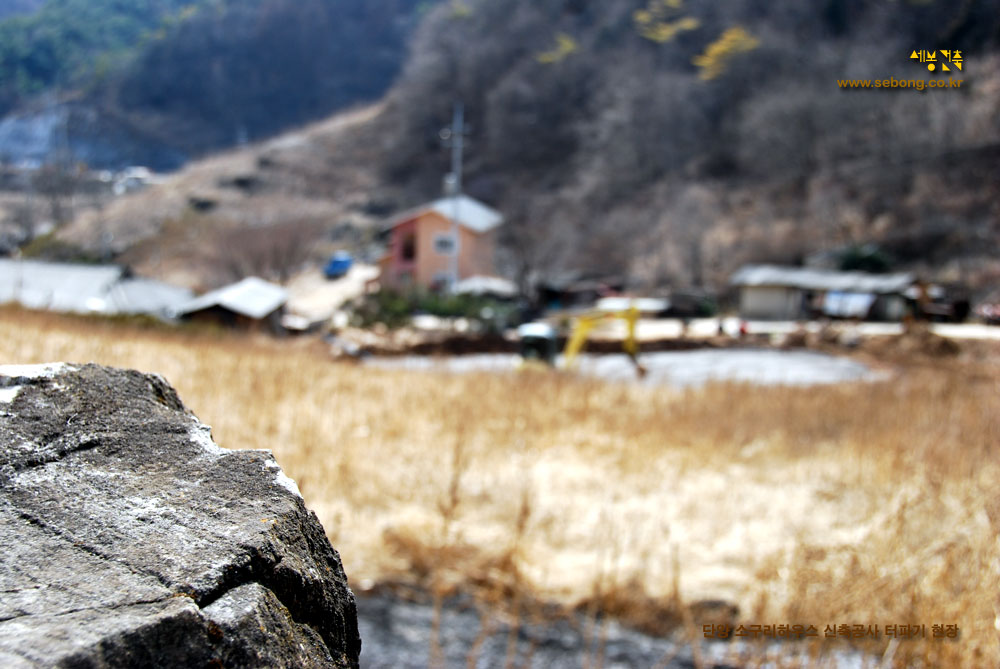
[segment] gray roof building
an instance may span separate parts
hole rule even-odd
[[[908,273],[882,274],[870,274],[862,272],[848,272],[810,268],[788,267],[769,265],[749,265],[741,268],[731,277],[730,284],[737,286],[765,287],[763,286],[788,287],[814,291],[883,294],[902,293],[914,283],[915,277]]]
[[[125,269],[116,265],[90,265],[48,262],[28,260],[0,259],[0,303],[18,303],[29,308],[64,312],[102,314],[151,314],[165,316],[171,309],[191,298],[191,291],[148,279],[131,278]]]
[[[425,212],[432,211],[449,220],[454,220],[464,227],[478,233],[484,233],[501,225],[504,219],[501,213],[485,204],[464,194],[453,197],[445,197],[407,211],[395,217],[385,225],[383,229],[390,229],[402,221],[407,220]]]
[[[251,319],[258,320],[265,318],[279,309],[287,302],[288,294],[284,288],[255,277],[248,277],[234,284],[207,293],[180,306],[175,312],[178,317],[213,308],[220,308]]]
[[[1,259],[0,264],[0,302],[18,303],[28,308],[81,313],[113,313],[107,299],[109,291],[121,279],[123,272],[122,267],[110,265],[102,266],[53,263],[29,260]]]
[[[906,273],[888,274],[873,274],[852,271],[848,272],[814,268],[786,267],[767,265],[749,265],[740,269],[732,276],[730,283],[740,288],[739,310],[742,317],[790,320],[816,317],[820,315],[845,318],[871,318],[879,320],[898,320],[903,317],[906,307],[904,294],[915,283],[915,276]]]
[[[179,307],[192,299],[193,291],[147,278],[127,278],[114,284],[108,296],[115,313],[128,314],[150,314],[169,316]]]

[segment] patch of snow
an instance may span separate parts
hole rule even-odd
[[[295,481],[286,475],[276,461],[272,460],[265,463],[265,469],[275,472],[274,479],[276,483],[284,488],[300,499],[303,497]]]
[[[583,375],[611,381],[638,382],[647,385],[665,385],[677,388],[697,387],[712,381],[728,381],[767,385],[803,386],[880,380],[887,376],[851,359],[807,351],[775,351],[764,349],[707,349],[692,351],[641,353],[638,359],[647,370],[646,378],[638,380],[634,366],[625,354],[598,355],[585,353],[578,356],[574,370]],[[381,368],[456,372],[504,372],[516,370],[520,359],[514,354],[479,354],[442,358],[423,356],[409,356],[369,359],[364,364]],[[563,356],[558,356],[557,367],[563,366]]]
[[[59,362],[57,363],[51,363],[24,365],[0,365],[0,376],[4,376],[12,378],[50,378],[72,367],[65,363]]]
[[[213,441],[211,437],[211,427],[199,422],[189,431],[189,436],[192,442],[202,447],[206,454],[212,456],[222,456],[228,452]]]
[[[0,378],[5,377],[9,379],[44,378],[51,378],[71,367],[65,363],[44,363],[46,364],[23,365],[0,365]],[[0,403],[9,404],[13,402],[21,389],[21,385],[6,385],[0,382],[0,392]]]

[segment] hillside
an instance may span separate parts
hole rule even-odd
[[[147,190],[114,200],[101,209],[85,211],[58,233],[57,249],[66,244],[82,249],[82,255],[111,255],[140,273],[203,291],[254,273],[279,280],[305,260],[320,260],[331,244],[351,243],[384,211],[371,197],[379,190],[373,150],[372,122],[382,107],[361,107],[270,140],[194,162]]]
[[[68,150],[74,159],[102,168],[141,164],[172,170],[191,158],[234,145],[269,137],[284,129],[315,120],[356,103],[377,100],[393,81],[404,59],[406,41],[422,8],[428,5],[414,0],[145,0],[125,4],[111,0],[49,0],[34,11],[0,19],[0,115],[0,155],[10,160],[51,162],[55,150]],[[9,12],[24,12],[30,5],[9,5]],[[61,145],[49,136],[60,132]]]
[[[1000,280],[1000,213],[995,168],[1000,158],[1000,1],[983,0],[961,3],[830,0],[819,10],[788,0],[763,5],[749,0],[725,4],[674,0],[565,1],[484,0],[441,4],[422,21],[403,72],[378,114],[339,137],[337,153],[314,140],[287,152],[281,165],[261,161],[256,148],[245,154],[255,174],[274,184],[296,178],[299,163],[310,165],[310,189],[323,193],[323,184],[369,183],[351,196],[361,211],[387,213],[438,195],[448,159],[437,132],[449,122],[453,100],[463,100],[469,122],[465,190],[505,211],[509,274],[519,279],[569,270],[626,275],[636,287],[692,285],[721,289],[732,269],[747,261],[799,262],[817,252],[877,243],[896,268],[914,269],[940,281],[960,281],[979,291]],[[135,198],[128,224],[150,236],[166,218],[154,191]],[[961,80],[961,87],[887,90],[842,89],[837,80],[891,79],[921,82]],[[964,69],[944,73],[908,57],[916,49],[962,51]],[[250,224],[261,192],[234,194],[234,219]],[[112,228],[123,218],[113,209],[96,217]],[[217,185],[187,180],[189,194]],[[295,196],[295,188],[276,185],[277,190]],[[329,217],[321,224],[331,229],[339,222]],[[191,221],[203,215],[189,206]]]
[[[432,134],[448,120],[451,99],[463,99],[470,121],[467,190],[501,207],[514,222],[507,227],[523,273],[559,265],[599,272],[628,272],[640,283],[720,284],[733,267],[747,260],[799,261],[813,251],[849,244],[880,243],[900,263],[958,280],[988,266],[997,279],[997,183],[993,175],[1000,153],[1000,67],[996,51],[1000,38],[1000,5],[993,1],[956,3],[834,0],[817,5],[791,1],[718,3],[674,0],[588,2],[495,0],[440,8],[422,25],[402,79],[389,96],[384,128],[391,144],[382,168],[391,182],[424,196],[435,191],[447,158]],[[837,79],[964,79],[960,89],[841,90]],[[961,49],[967,61],[963,71],[933,72],[909,57],[914,49]]]
[[[190,155],[203,155],[206,150],[269,137],[282,130],[325,117],[335,110],[379,99],[394,80],[405,58],[406,42],[422,4],[416,0],[245,0],[224,3],[222,10],[199,12],[145,48],[113,90],[114,103],[132,120],[157,136],[170,136],[171,145]]]
[[[107,75],[117,60],[123,57],[157,29],[165,30],[172,20],[176,20],[187,5],[187,13],[195,11],[199,3],[191,3],[186,0],[142,0],[130,2],[127,6],[113,0],[48,0],[44,2],[13,2],[9,0],[0,7],[0,74],[0,112],[5,113],[22,101],[38,93],[90,83]]]

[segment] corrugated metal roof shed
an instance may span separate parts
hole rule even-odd
[[[882,274],[870,274],[862,272],[844,272],[811,268],[785,267],[770,265],[749,265],[741,268],[731,277],[730,284],[738,286],[775,286],[790,287],[808,290],[882,294],[901,293],[914,283],[915,277],[908,273]]]
[[[486,232],[500,225],[503,221],[503,217],[499,212],[480,202],[466,195],[462,194],[457,197],[448,197],[437,200],[430,205],[430,209],[449,219],[455,218],[458,223],[478,233]]]
[[[445,197],[410,210],[394,218],[384,227],[389,230],[402,222],[416,217],[425,212],[432,211],[449,220],[456,220],[460,225],[478,233],[484,233],[497,227],[503,223],[503,216],[498,211],[471,197],[463,194],[456,197]]]
[[[120,266],[106,265],[101,266],[55,263],[27,260],[0,259],[0,302],[16,302],[30,308],[82,313],[116,313],[114,305],[109,301],[109,292],[124,274]]]
[[[287,292],[284,288],[255,277],[248,277],[236,283],[205,294],[183,305],[176,311],[176,315],[184,315],[214,307],[221,307],[238,314],[255,319],[264,318],[285,304],[288,298]]]
[[[145,278],[132,278],[119,281],[112,288],[109,295],[109,299],[116,313],[129,314],[155,314],[163,316],[170,316],[178,307],[192,300],[193,292],[187,289]]]

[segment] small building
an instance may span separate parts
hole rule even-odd
[[[172,318],[174,311],[181,305],[192,299],[193,294],[191,290],[147,278],[133,277],[123,279],[113,285],[107,296],[107,300],[113,313],[132,315],[141,314],[152,315],[162,318]]]
[[[906,291],[914,285],[916,278],[909,273],[873,274],[861,272],[846,272],[822,269],[763,265],[749,265],[741,268],[732,276],[730,284],[739,288],[739,310],[742,318],[768,320],[797,320],[815,318],[821,316],[893,321],[901,320],[907,312]]]
[[[127,268],[116,265],[90,265],[14,259],[0,259],[0,303],[17,303],[28,308],[73,313],[110,315],[125,314],[144,314],[167,317],[172,310],[192,297],[191,291],[150,279],[133,277]]]
[[[551,276],[535,284],[539,306],[549,310],[572,309],[589,307],[602,298],[621,295],[627,283],[623,277],[615,276],[590,276],[578,271],[568,271]]]
[[[248,277],[238,282],[202,295],[186,303],[176,310],[176,316],[183,320],[227,327],[237,327],[251,329],[262,329],[277,333],[281,331],[281,319],[288,296],[286,289],[256,277]]]
[[[382,286],[395,289],[421,288],[434,289],[451,285],[473,276],[496,276],[496,230],[504,221],[500,213],[479,201],[463,194],[453,197],[446,197],[409,211],[389,221],[382,230],[388,235],[388,251],[379,261]],[[452,259],[457,252],[457,277],[452,277]],[[458,239],[453,237],[457,227]]]

